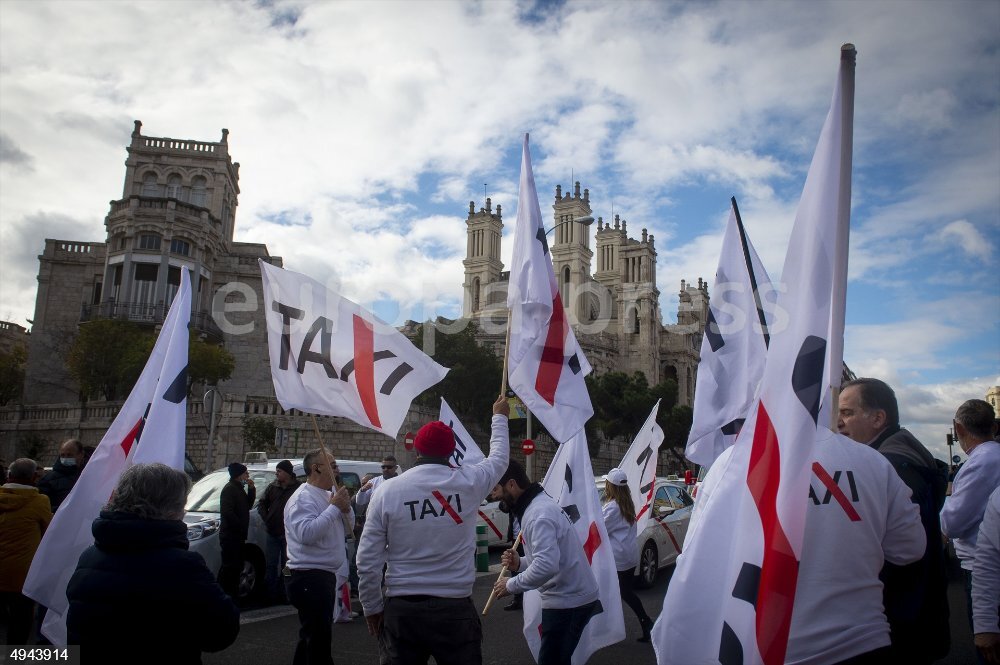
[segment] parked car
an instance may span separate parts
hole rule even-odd
[[[184,520],[188,526],[189,549],[202,555],[209,569],[217,576],[221,565],[221,550],[218,537],[220,523],[221,493],[229,478],[228,468],[222,468],[206,475],[194,484],[188,496]],[[260,461],[248,461],[246,465],[256,488],[256,500],[250,512],[250,526],[243,554],[243,568],[241,572],[238,598],[242,600],[261,595],[264,589],[264,574],[266,543],[266,530],[255,506],[267,487],[276,477],[276,466],[280,459],[268,459]],[[381,473],[380,462],[349,460],[337,458],[341,480],[352,494],[356,493],[361,484],[361,476],[370,472]],[[302,481],[306,480],[301,459],[292,460],[294,474]]]
[[[647,588],[652,586],[659,571],[674,564],[682,548],[690,520],[694,502],[685,490],[683,481],[673,480],[658,476],[655,482],[651,519],[646,528],[638,534],[636,545],[639,551],[639,563],[634,571],[637,588]],[[602,502],[604,496],[605,476],[595,476],[595,485]]]
[[[509,523],[509,515],[499,509],[499,501],[491,501],[487,498],[481,504],[479,509],[477,525],[485,525],[489,547],[508,547],[513,543],[508,539]]]

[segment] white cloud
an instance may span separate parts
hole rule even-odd
[[[983,236],[975,226],[965,220],[957,220],[946,225],[938,233],[938,239],[948,244],[954,244],[971,257],[984,260],[988,259],[992,253],[993,249],[992,243]]]

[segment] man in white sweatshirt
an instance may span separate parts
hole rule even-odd
[[[509,457],[508,404],[504,396],[494,404],[489,455],[479,463],[453,468],[448,463],[456,445],[453,430],[439,420],[421,427],[414,440],[418,461],[404,474],[383,481],[371,499],[357,554],[359,595],[370,632],[381,640],[392,664],[426,663],[432,654],[439,665],[474,665],[482,662],[481,648],[482,634],[479,616],[471,597],[474,580],[475,528],[479,506],[506,469]]]
[[[502,563],[516,575],[497,581],[494,587],[497,597],[539,589],[542,609],[540,648],[537,665],[560,665],[569,663],[585,628],[592,617],[601,611],[597,582],[569,518],[556,501],[546,493],[540,484],[530,482],[522,466],[512,460],[491,495],[494,500],[501,500],[511,507],[511,518],[517,517],[522,527],[525,554],[522,558],[513,548],[502,554]]]
[[[336,460],[322,449],[315,449],[306,454],[302,462],[308,478],[291,496],[285,506],[284,517],[288,559],[287,564],[291,574],[287,584],[288,599],[298,611],[301,627],[292,665],[332,665],[331,644],[338,570],[346,566],[345,524],[353,524],[354,518],[347,489],[343,487],[332,493],[338,466]]]

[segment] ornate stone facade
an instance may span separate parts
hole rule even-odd
[[[628,236],[626,221],[616,214],[611,224],[598,217],[594,237],[597,265],[591,272],[595,251],[591,249],[590,227],[593,223],[589,191],[576,182],[572,192],[564,194],[557,184],[553,206],[550,252],[563,304],[580,343],[596,373],[612,371],[642,372],[651,386],[671,377],[677,382],[679,404],[693,404],[694,384],[709,301],[708,284],[699,278],[696,286],[681,282],[676,324],[662,325],[656,276],[657,254],[654,237],[642,228],[640,240]],[[468,242],[465,269],[463,318],[479,322],[483,342],[502,352],[504,326],[507,318],[506,299],[509,276],[500,260],[502,223],[501,207],[488,200],[478,212],[471,201],[466,222]]]

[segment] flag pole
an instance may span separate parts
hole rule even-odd
[[[513,310],[512,308],[508,308],[508,317],[504,353],[503,360],[502,381],[500,393],[500,397],[506,397],[508,382],[509,347],[511,334]]]
[[[316,434],[320,449],[323,453],[324,459],[327,465],[330,465],[331,459],[323,441],[315,414],[310,414],[315,434]],[[339,489],[340,487],[337,482],[335,473],[334,476],[334,488]],[[332,466],[331,468],[331,474],[332,472]]]
[[[745,262],[756,307],[759,321],[761,326],[766,349],[769,345],[769,334],[756,279],[750,254],[745,229],[742,222],[735,196],[730,198],[738,229]]]
[[[852,186],[853,138],[855,86],[856,48],[850,42],[841,46],[841,61],[846,65],[841,68],[841,150],[837,231],[835,243],[831,301],[830,362],[831,375],[828,380],[831,387],[830,429],[836,431],[839,412],[838,404],[843,371],[843,353],[849,242],[850,209]]]
[[[485,616],[496,597],[496,590],[492,590],[487,602],[484,607],[481,615]],[[515,551],[521,542],[523,533],[523,529],[522,529],[515,540],[511,549]],[[498,583],[504,576],[508,569],[505,565],[501,570],[497,580]]]

